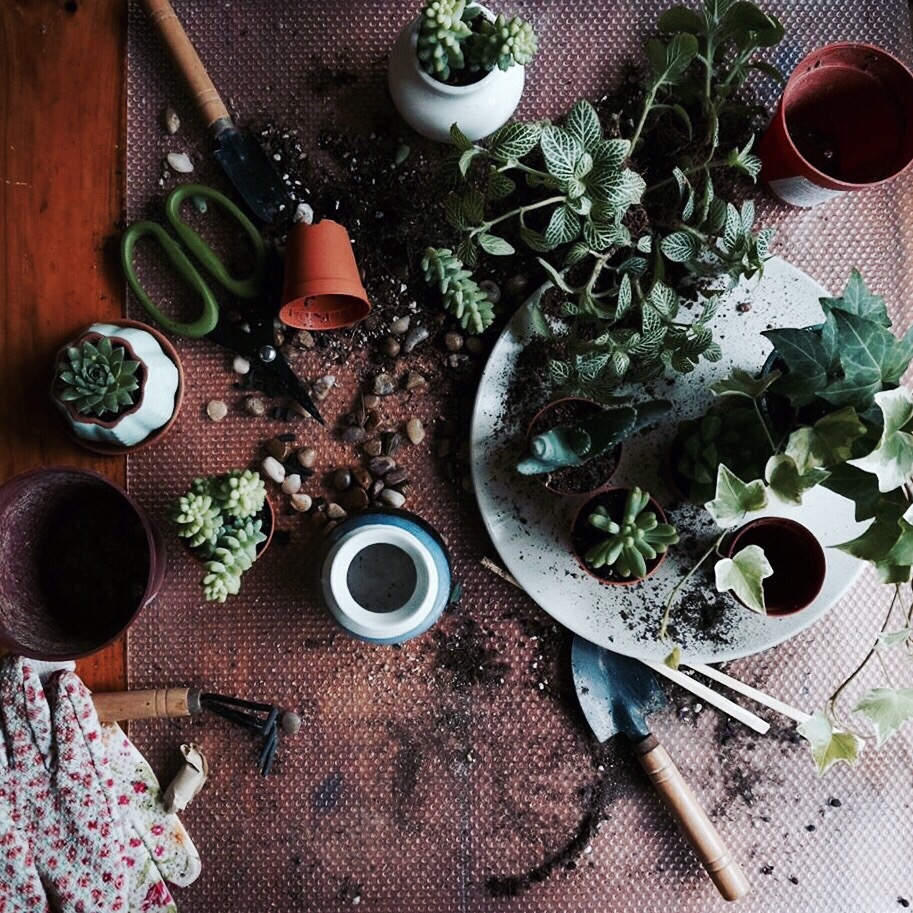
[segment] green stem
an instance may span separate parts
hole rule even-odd
[[[545,207],[565,200],[565,195],[556,196],[534,203],[519,207],[504,214],[494,219],[486,221],[470,231],[469,237],[473,237],[488,230],[494,225],[506,220],[516,217],[520,217],[527,212]]]
[[[551,179],[551,175],[546,172],[530,167],[521,162],[516,162],[512,163],[507,163],[496,169],[500,174],[510,170],[518,170],[524,173],[536,176],[543,179]]]
[[[728,166],[727,160],[716,160],[703,165],[695,165],[682,171],[686,177],[706,169],[714,169]],[[660,189],[671,184],[676,181],[675,176],[670,177],[649,186],[645,189],[644,194],[645,195],[655,190]]]
[[[645,124],[654,102],[659,86],[658,84],[652,86],[645,99],[643,110],[639,121],[636,127],[632,138],[630,142],[630,150],[634,152]]]
[[[774,441],[760,408],[758,399],[752,398],[752,402],[757,416],[761,425],[763,428],[772,452],[772,456],[778,452],[778,448]]]
[[[725,537],[725,532],[718,537],[690,570],[676,585],[672,590],[666,600],[660,626],[659,637],[664,643],[668,640],[668,627],[672,609],[683,589],[702,565],[719,547]]]

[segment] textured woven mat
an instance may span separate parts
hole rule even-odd
[[[426,636],[399,649],[362,646],[337,633],[315,603],[308,576],[313,545],[298,517],[282,517],[292,539],[276,544],[245,578],[242,593],[221,607],[201,602],[197,566],[170,536],[170,573],[159,599],[133,626],[129,643],[130,687],[188,684],[297,706],[305,720],[301,736],[283,742],[273,776],[261,781],[254,772],[254,745],[218,720],[136,724],[132,733],[161,775],[172,772],[178,743],[193,738],[209,751],[214,775],[184,818],[205,860],[202,877],[177,898],[183,911],[315,910],[434,911],[710,911],[724,908],[623,749],[599,753],[588,737],[569,687],[566,637],[523,595],[478,567],[487,545],[470,495],[437,476],[433,434],[402,457],[416,480],[409,506],[433,521],[449,539],[464,592],[462,603]],[[755,886],[744,911],[867,913],[898,910],[913,902],[911,736],[898,737],[855,770],[837,769],[821,781],[787,726],[761,739],[679,694],[676,707],[656,718],[656,729],[714,817]],[[175,0],[175,7],[231,108],[248,124],[271,120],[300,129],[305,141],[338,119],[370,131],[393,115],[385,93],[385,53],[417,5],[399,0],[295,3],[278,0]],[[913,181],[907,179],[881,191],[851,196],[807,213],[761,206],[761,221],[778,224],[780,252],[834,290],[855,264],[887,299],[900,326],[910,323],[913,282],[909,212]],[[178,342],[188,384],[183,413],[165,442],[129,459],[130,490],[157,517],[196,473],[221,471],[256,459],[263,440],[287,426],[242,414],[226,357],[204,344]],[[636,53],[660,6],[654,2],[528,1],[516,5],[539,30],[542,50],[530,71],[520,115],[559,115],[577,96],[609,87],[623,59]],[[199,151],[207,145],[184,91],[133,1],[129,31],[128,217],[135,220],[160,194],[161,159],[169,151],[189,150],[198,164],[195,177],[223,186]],[[767,654],[732,664],[733,673],[805,708],[815,707],[862,655],[881,619],[885,596],[868,580],[809,632]],[[913,58],[906,6],[903,0],[772,3],[789,30],[776,62],[786,71],[810,48],[837,39],[866,39]],[[384,404],[385,426],[415,413],[434,429],[443,417],[433,390]],[[299,443],[316,442],[324,468],[336,467],[343,454],[313,423],[296,423]],[[331,416],[349,404],[355,362],[327,368],[341,383],[325,406]],[[490,877],[525,874],[530,889],[503,898]],[[185,124],[176,138],[164,136],[159,116],[166,103],[177,107]],[[203,417],[203,405],[213,397],[227,400],[233,409],[218,427]],[[342,67],[358,76],[350,85],[308,77]],[[547,877],[536,867],[559,854],[561,861]]]

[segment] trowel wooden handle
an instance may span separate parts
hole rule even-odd
[[[634,749],[641,764],[671,814],[688,840],[703,866],[725,900],[734,901],[746,895],[750,889],[750,885],[738,862],[734,859],[702,806],[684,779],[668,753],[655,736],[651,735],[634,744]]]
[[[146,13],[171,55],[173,61],[186,83],[207,127],[213,128],[216,122],[224,120],[230,122],[230,116],[214,85],[168,0],[142,0]]]
[[[104,722],[109,722],[159,718],[184,717],[200,713],[200,689],[180,688],[153,689],[93,694],[93,701],[100,720]]]

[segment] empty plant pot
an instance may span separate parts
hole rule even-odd
[[[837,43],[818,49],[803,59],[790,76],[772,120],[762,138],[759,151],[763,164],[761,178],[774,196],[787,204],[809,208],[843,193],[869,188],[892,178],[907,169],[913,159],[913,74],[899,60],[880,48],[865,44]]]
[[[164,546],[160,533],[133,499],[119,486],[95,472],[67,466],[55,466],[28,471],[0,485],[0,646],[12,652],[40,660],[59,661],[74,659],[95,652],[121,635],[144,606],[154,598],[162,583],[166,564]]]
[[[401,643],[427,631],[438,619],[449,601],[452,587],[450,562],[446,547],[437,532],[419,517],[402,510],[375,509],[347,519],[329,534],[319,565],[320,589],[325,603],[335,621],[351,636],[377,644]]]
[[[814,601],[822,589],[826,573],[826,561],[824,551],[818,540],[806,527],[791,519],[779,517],[764,517],[750,522],[737,530],[726,550],[727,556],[731,557],[747,546],[754,545],[762,548],[774,572],[762,582],[767,615],[786,616],[804,609]]]
[[[285,269],[280,318],[286,325],[305,330],[329,330],[352,326],[368,315],[370,306],[362,283],[349,236],[345,227],[331,220],[323,220],[314,224],[296,223],[289,232],[286,244]]]
[[[621,461],[622,443],[613,449],[578,466],[568,467],[535,477],[547,490],[563,496],[595,494],[607,488]],[[602,407],[590,400],[576,397],[569,397],[551,402],[534,416],[527,431],[527,442],[536,435],[546,432],[559,425],[571,424],[602,411]]]
[[[576,559],[585,572],[601,583],[616,586],[630,586],[641,582],[654,574],[666,558],[666,551],[659,552],[654,559],[646,561],[646,573],[640,576],[623,577],[613,566],[594,569],[586,563],[585,556],[590,549],[606,538],[606,533],[592,526],[587,518],[598,507],[604,507],[612,519],[619,522],[624,513],[627,500],[631,489],[626,487],[614,487],[598,494],[583,503],[574,516],[571,527],[571,546]],[[668,522],[662,506],[651,496],[644,510],[653,512],[661,525]]]

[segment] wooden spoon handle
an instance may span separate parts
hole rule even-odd
[[[750,885],[738,862],[734,859],[702,806],[665,749],[655,736],[651,735],[633,745],[640,763],[660,795],[668,810],[691,845],[698,858],[724,899],[728,901],[738,900],[749,892]]]
[[[142,0],[146,13],[171,55],[173,61],[185,81],[206,125],[216,133],[231,125],[231,118],[214,85],[168,0]]]
[[[106,722],[159,718],[183,717],[198,714],[201,710],[199,689],[180,688],[155,689],[100,693],[93,694],[93,701],[100,720]]]

